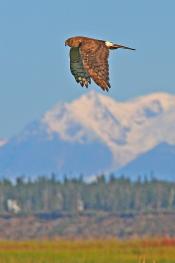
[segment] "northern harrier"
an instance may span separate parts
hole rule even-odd
[[[88,87],[88,84],[91,84],[91,77],[94,81],[94,82],[104,90],[108,91],[110,87],[109,78],[109,69],[108,62],[109,50],[112,49],[125,48],[123,49],[136,50],[125,46],[117,44],[113,44],[112,42],[94,39],[92,38],[78,36],[70,38],[65,41],[65,45],[71,46],[70,53],[70,68],[71,72],[75,78],[76,81],[81,84],[82,88],[84,86]]]

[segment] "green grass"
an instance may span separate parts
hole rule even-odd
[[[23,242],[11,241],[0,241],[0,263],[81,263],[128,263],[175,263],[175,240],[166,240],[159,239],[155,240],[134,240],[128,241],[106,240],[91,240],[81,241],[75,240],[35,241],[27,241]]]

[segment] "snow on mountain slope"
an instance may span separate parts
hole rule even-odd
[[[53,172],[60,176],[60,180],[66,174],[69,176],[79,176],[80,173],[87,176],[100,173],[106,171],[108,171],[111,166],[112,155],[108,147],[97,138],[90,141],[78,142],[72,142],[63,140],[58,133],[54,133],[48,135],[46,127],[39,121],[35,121],[30,124],[18,135],[9,140],[7,144],[0,148],[0,178],[4,177],[14,179],[22,174],[33,179],[41,175],[49,175]]]
[[[7,143],[8,142],[4,139],[0,139],[0,147],[1,147]]]
[[[147,151],[163,141],[171,144],[175,144],[175,96],[164,93],[157,93],[142,97],[126,102],[118,102],[107,96],[92,91],[69,104],[57,104],[52,110],[47,112],[42,118],[42,122],[47,126],[48,134],[52,134],[54,132],[58,133],[63,140],[83,143],[84,140],[91,140],[96,137],[103,141],[110,149],[113,155],[113,167],[119,167],[124,165],[135,158],[140,154]]]
[[[82,173],[86,175],[94,175],[100,172],[116,171],[127,165],[130,162],[162,143],[175,144],[175,96],[169,94],[157,93],[141,97],[125,102],[119,102],[106,95],[90,91],[71,103],[60,103],[44,114],[40,120],[34,121],[27,126],[21,133],[9,140],[4,146],[0,147],[0,177],[5,176],[14,178],[22,174],[33,177],[43,174],[49,174],[54,171],[61,176],[65,173],[78,175]]]

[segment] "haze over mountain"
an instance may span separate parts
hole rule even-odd
[[[175,180],[175,145],[170,145],[166,143],[161,143],[152,149],[147,152],[140,155],[134,160],[130,162],[125,166],[117,171],[117,174],[120,175],[122,174],[127,176],[133,179],[138,179],[139,176],[143,178],[144,177],[150,178],[152,177],[161,179],[166,180]]]
[[[41,119],[31,123],[17,136],[8,141],[9,142],[0,149],[0,176],[6,176],[13,177],[25,174],[33,177],[42,174],[47,174],[53,172],[60,174],[67,173],[74,175],[82,173],[88,176],[101,172],[117,171],[128,164],[135,159],[162,143],[166,143],[171,145],[175,144],[175,96],[164,93],[157,93],[137,98],[133,100],[124,102],[118,102],[114,100],[109,96],[102,95],[93,91],[90,91],[76,100],[70,103],[60,103],[44,114]],[[151,164],[151,169],[154,169]]]

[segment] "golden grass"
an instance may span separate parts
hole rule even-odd
[[[18,242],[16,241],[0,241],[0,263],[81,263],[151,263],[175,263],[175,240],[160,239],[152,240],[140,240],[120,241],[112,239],[114,240],[67,240],[23,241]]]

